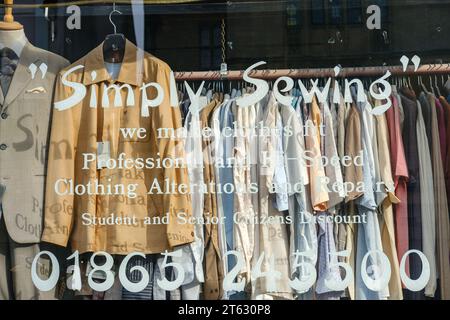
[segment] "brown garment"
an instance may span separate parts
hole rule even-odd
[[[363,181],[363,175],[362,166],[358,166],[354,164],[354,158],[359,155],[362,149],[361,136],[361,122],[360,115],[355,104],[351,105],[347,118],[345,137],[346,137],[344,149],[345,149],[345,155],[350,156],[352,160],[350,165],[344,167],[344,183],[351,182],[355,187]],[[351,222],[346,225],[346,230],[345,249],[349,251],[350,255],[346,260],[353,270],[355,270],[356,247],[357,224]],[[353,216],[357,214],[356,204],[352,201],[364,195],[361,191],[354,190],[349,192],[348,193],[345,202],[346,203],[344,211],[346,215]],[[348,295],[351,299],[355,299],[355,282],[353,281],[348,287]]]
[[[356,190],[356,186],[363,181],[363,170],[362,166],[358,166],[354,164],[354,159],[359,155],[362,150],[361,137],[361,123],[359,114],[355,104],[353,104],[350,109],[347,121],[347,125],[346,130],[345,155],[350,156],[351,160],[351,165],[344,167],[344,182],[348,182],[352,183],[355,188],[353,191],[348,192],[345,202],[348,202],[356,199],[363,195],[363,192]]]
[[[426,96],[432,112],[432,154],[433,176],[436,212],[436,226],[438,273],[440,287],[441,299],[446,300],[450,300],[450,263],[449,259],[450,247],[450,231],[448,211],[447,195],[445,187],[444,174],[444,170],[441,158],[440,145],[438,127],[437,115],[434,95],[429,92]]]
[[[223,294],[223,288],[222,286],[224,275],[223,265],[221,261],[222,258],[220,253],[218,227],[218,223],[205,223],[205,233],[204,237],[205,249],[204,269],[205,275],[205,280],[203,289],[204,298],[208,300],[217,300],[221,298]],[[203,171],[204,177],[204,181],[207,187],[207,193],[204,194],[204,216],[206,220],[218,217],[217,200],[215,190],[210,190],[215,187],[215,172],[210,150],[211,146],[211,139],[203,138],[204,167]],[[214,111],[220,104],[219,100],[214,100],[201,110],[200,119],[202,128],[209,127],[210,119]]]
[[[441,96],[439,100],[444,109],[445,113],[446,133],[446,143],[447,141],[446,148],[446,158],[444,164],[443,163],[444,168],[444,172],[446,185],[447,195],[449,195],[450,193],[450,105],[445,98]],[[448,197],[448,201],[450,204],[450,197]]]
[[[191,215],[190,191],[166,190],[165,180],[176,186],[188,186],[187,168],[174,165],[139,168],[137,162],[129,169],[124,165],[109,169],[105,167],[98,169],[96,161],[89,163],[87,169],[83,169],[83,153],[97,154],[98,142],[109,142],[111,151],[109,157],[118,161],[120,153],[124,153],[124,160],[149,159],[154,161],[184,158],[184,147],[170,132],[181,127],[181,118],[179,108],[170,106],[170,93],[169,88],[170,68],[166,63],[144,52],[142,74],[137,74],[137,47],[127,40],[120,72],[116,81],[112,80],[105,67],[103,59],[103,44],[61,72],[56,85],[55,101],[59,102],[72,96],[73,89],[63,84],[62,77],[66,71],[75,66],[84,66],[68,75],[67,80],[86,86],[88,95],[74,106],[61,111],[54,109],[50,144],[46,198],[45,227],[42,240],[66,247],[70,239],[72,249],[81,253],[91,251],[105,251],[112,254],[126,254],[137,251],[148,254],[163,252],[177,246],[192,242],[194,238],[193,224],[181,222],[178,215],[184,213],[188,219]],[[66,179],[76,185],[102,185],[107,186],[123,185],[126,192],[130,185],[136,185],[136,197],[124,195],[119,189],[118,195],[94,190],[94,194],[72,195],[58,195],[55,191],[55,183],[60,179]],[[108,217],[113,214],[117,217],[136,217],[137,223],[98,225],[83,225],[83,213],[88,213],[90,218]],[[150,101],[158,96],[155,88],[142,86],[156,81],[162,88],[165,96],[157,107],[140,106],[144,93]],[[121,133],[120,128],[143,128],[147,131],[143,140],[135,136],[127,137]],[[90,91],[97,92],[97,103],[91,106]],[[103,92],[109,99],[109,107],[103,107]],[[116,90],[107,90],[111,83],[117,84]],[[169,135],[161,134],[158,129],[168,130]],[[129,100],[134,96],[134,104]]]

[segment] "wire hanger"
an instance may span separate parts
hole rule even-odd
[[[441,96],[441,93],[439,88],[437,79],[437,75],[435,75],[435,84],[436,90],[438,94],[438,96]]]
[[[421,87],[425,93],[429,93],[430,92],[426,87],[423,81],[423,80],[422,76],[419,76],[419,83]]]
[[[114,1],[113,6],[113,10],[110,12],[109,16],[109,20],[110,22],[113,26],[114,30],[114,34],[117,34],[117,27],[115,23],[114,23],[112,19],[112,15],[115,13],[122,14],[122,12],[116,9],[116,6]]]
[[[431,90],[433,94],[434,95],[436,96],[435,90],[433,86],[432,80],[432,76],[430,74],[429,77],[429,81]]]
[[[125,42],[126,44],[125,35],[117,33],[117,27],[112,18],[114,13],[122,14],[122,12],[116,9],[115,1],[113,4],[113,8],[109,15],[109,20],[114,29],[114,33],[106,36],[103,48],[104,58],[105,62],[118,63],[122,62],[125,52]]]

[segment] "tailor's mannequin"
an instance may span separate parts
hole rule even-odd
[[[22,51],[28,40],[24,32],[24,28],[19,30],[0,30],[0,49],[6,47],[11,49],[16,53],[19,58],[22,52]]]

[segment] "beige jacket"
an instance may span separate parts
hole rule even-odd
[[[42,232],[42,226],[44,202],[44,187],[46,171],[48,132],[51,115],[51,104],[56,76],[61,69],[68,65],[68,61],[53,53],[34,47],[31,43],[27,42],[23,49],[15,72],[6,96],[0,91],[0,148],[0,184],[6,189],[0,201],[8,233],[15,242],[23,244],[28,243],[39,243]],[[33,80],[29,66],[33,64],[38,68]],[[39,68],[46,65],[48,70],[43,74]]]
[[[114,254],[127,254],[131,252],[160,253],[179,245],[192,242],[194,238],[193,225],[180,218],[183,213],[187,217],[191,217],[190,190],[167,189],[164,183],[165,178],[176,186],[188,185],[187,168],[173,165],[140,168],[136,165],[97,169],[96,161],[88,163],[87,169],[83,169],[83,154],[90,153],[97,155],[98,142],[110,143],[110,158],[117,160],[122,152],[125,159],[151,159],[155,164],[158,160],[184,158],[184,147],[181,140],[159,133],[158,129],[176,129],[181,127],[181,118],[179,108],[169,106],[169,66],[154,56],[144,52],[142,74],[137,74],[136,47],[127,40],[123,61],[117,81],[112,81],[104,65],[102,44],[71,66],[62,71],[60,77],[70,68],[79,65],[85,66],[68,75],[68,81],[85,84],[88,95],[73,107],[62,111],[54,110],[50,145],[46,197],[45,227],[42,240],[63,246],[70,242],[72,249],[82,252],[95,251],[104,251]],[[126,189],[131,185],[136,185],[136,196],[96,191],[90,195],[57,194],[54,187],[59,179],[66,179],[77,185],[97,184],[109,186],[123,185]],[[158,106],[148,108],[149,116],[141,115],[142,85],[152,82],[158,83],[163,88],[164,98]],[[121,104],[115,105],[115,90],[108,90],[110,107],[103,107],[102,97],[106,87],[112,83],[130,86],[136,103],[129,105],[130,92],[124,87],[120,92]],[[58,77],[55,102],[63,101],[72,95],[72,89],[62,83],[62,79]],[[92,225],[93,218],[112,216],[127,218],[124,222],[105,225]],[[146,128],[145,138],[141,139],[136,136],[124,137],[119,128]],[[156,98],[156,89],[148,86],[145,90],[148,99]],[[97,104],[91,105],[90,93],[93,89],[97,94]],[[67,185],[60,185],[60,191],[67,192]],[[81,219],[84,213],[89,213],[88,220]],[[137,223],[129,223],[129,219],[134,217]]]

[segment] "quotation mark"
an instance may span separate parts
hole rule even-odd
[[[415,66],[414,72],[418,72],[417,71],[419,67],[420,66],[421,58],[416,55],[410,60],[408,57],[404,56],[403,55],[400,59],[401,64],[402,62],[403,70],[404,73],[407,69],[409,62],[410,61],[414,64],[414,68]]]
[[[39,71],[40,69],[42,75],[41,78],[41,79],[45,79],[44,78],[47,72],[48,68],[48,67],[45,63],[41,63],[38,69],[37,65],[33,63],[28,66],[30,67],[28,67],[31,73],[31,78],[34,79],[39,68]]]

